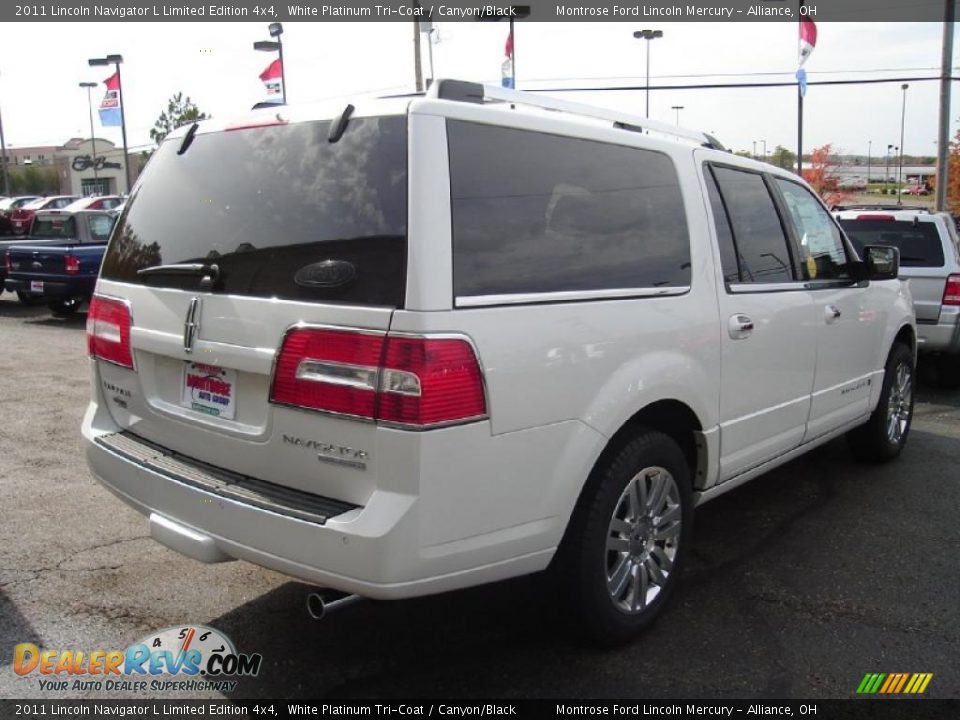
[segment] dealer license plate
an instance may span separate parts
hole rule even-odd
[[[187,361],[184,366],[181,402],[183,406],[204,414],[229,419],[235,418],[237,374],[236,370],[200,363]]]
[[[30,291],[33,293],[37,293],[42,294],[44,291],[44,281],[30,281]]]

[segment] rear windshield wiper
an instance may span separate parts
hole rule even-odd
[[[221,277],[219,266],[215,264],[193,263],[181,263],[152,266],[138,270],[137,275],[141,277],[160,276],[201,276],[200,289],[210,289]]]

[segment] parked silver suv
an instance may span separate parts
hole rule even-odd
[[[951,388],[960,387],[960,252],[955,224],[949,214],[931,212],[925,209],[899,206],[845,208],[837,213],[838,220],[857,250],[866,245],[883,245],[895,247],[900,251],[900,277],[910,281],[916,316],[919,352],[929,356],[936,368],[939,384]]]
[[[898,456],[911,426],[916,338],[910,290],[897,278],[898,252],[890,247],[851,248],[827,209],[800,179],[778,168],[733,156],[706,135],[602,110],[472,83],[437,81],[426,96],[363,101],[351,105],[271,108],[234,121],[209,121],[173,132],[151,158],[114,230],[87,323],[94,395],[82,425],[90,469],[109,489],[147,516],[154,539],[205,563],[241,558],[338,591],[387,600],[436,593],[550,569],[559,586],[549,600],[567,602],[580,627],[600,642],[622,642],[649,622],[669,598],[690,547],[695,506],[844,433],[857,454],[878,462]]]

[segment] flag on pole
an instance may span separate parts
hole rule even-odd
[[[514,85],[513,76],[513,34],[511,30],[508,34],[505,46],[505,59],[502,65],[502,86],[513,89]]]
[[[103,82],[108,87],[99,108],[99,113],[102,126],[122,126],[119,72],[117,72]]]
[[[268,101],[282,102],[283,96],[282,78],[283,74],[281,60],[278,58],[271,63],[259,76],[260,79],[264,84]]]
[[[817,31],[816,24],[811,20],[804,18],[800,20],[799,31],[799,65],[802,66],[807,59],[812,53],[815,47],[817,39]]]

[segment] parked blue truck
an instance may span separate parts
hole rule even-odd
[[[29,298],[44,301],[55,315],[66,316],[76,312],[92,296],[109,237],[117,216],[115,211],[84,210],[70,213],[59,211],[39,212],[34,220],[30,236],[6,248],[4,289],[17,293],[22,299]]]

